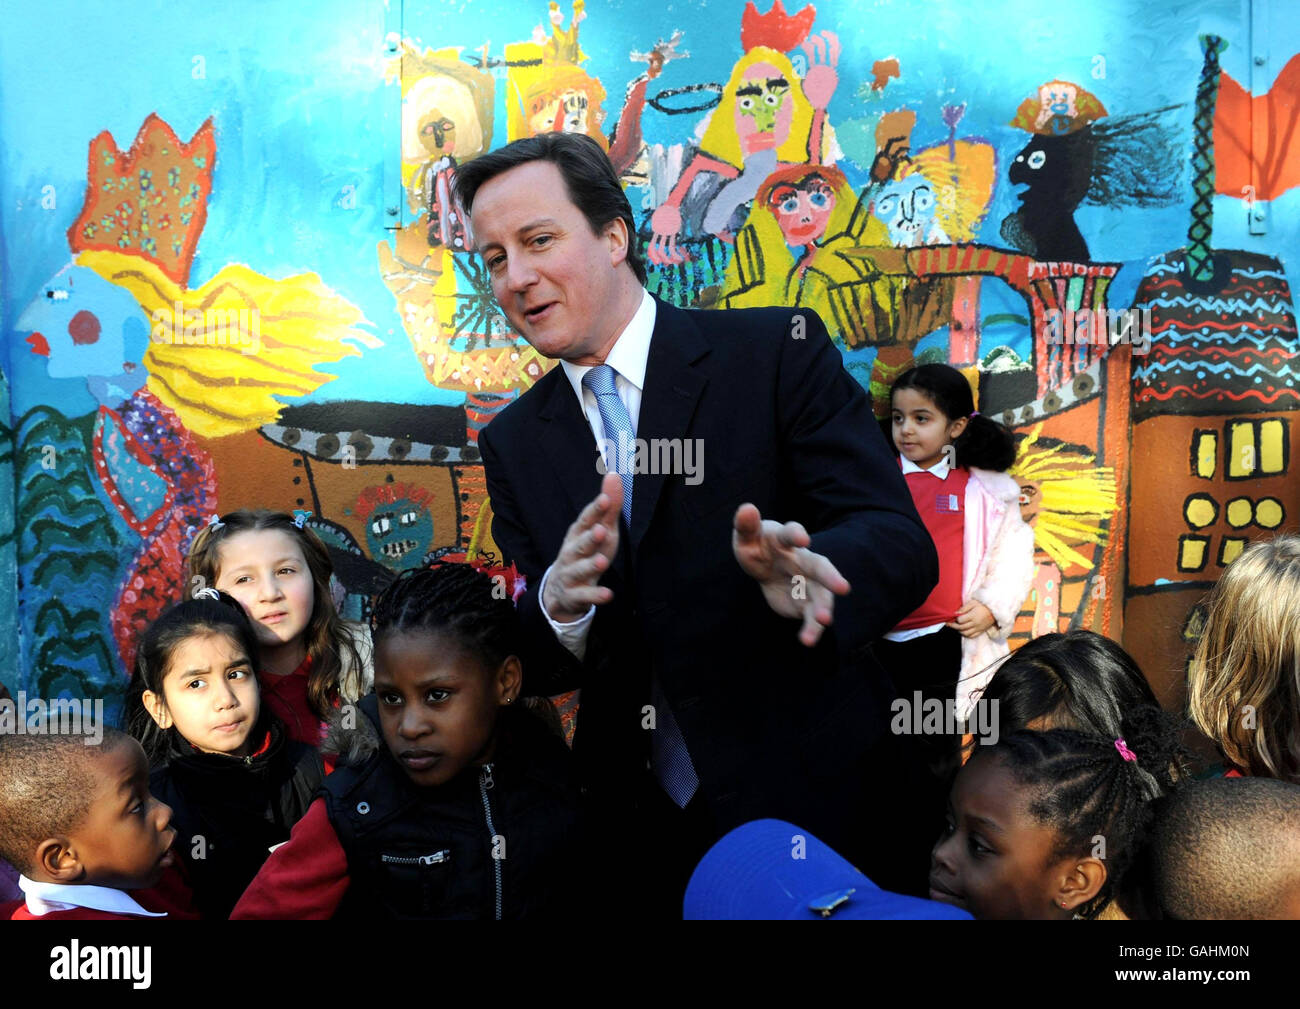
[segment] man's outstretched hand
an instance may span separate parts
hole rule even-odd
[[[584,616],[592,606],[608,603],[613,599],[613,590],[598,585],[599,579],[610,566],[617,550],[623,493],[621,476],[614,472],[605,474],[599,495],[586,506],[568,530],[546,582],[546,591],[542,601],[546,612],[557,622],[570,623]]]
[[[733,552],[742,569],[758,582],[770,607],[779,615],[803,620],[798,639],[809,648],[817,644],[825,627],[832,623],[834,595],[846,595],[850,589],[849,584],[826,557],[809,550],[810,536],[800,523],[763,520],[757,507],[751,504],[742,504],[734,517]]]

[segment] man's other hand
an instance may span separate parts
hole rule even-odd
[[[800,523],[763,520],[757,507],[748,503],[740,506],[734,518],[733,551],[741,568],[758,582],[771,609],[780,615],[803,620],[798,639],[808,647],[816,646],[825,628],[832,623],[834,595],[847,595],[851,586],[826,557],[809,550],[810,536]]]
[[[608,603],[613,599],[613,590],[596,584],[610,566],[617,550],[623,494],[621,476],[611,471],[603,478],[600,494],[586,506],[568,530],[546,582],[546,592],[542,601],[546,612],[557,623],[570,623],[584,616],[592,606]]]

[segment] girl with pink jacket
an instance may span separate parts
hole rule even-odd
[[[918,757],[928,762],[940,816],[947,783],[968,717],[972,731],[996,731],[975,704],[993,674],[992,664],[1009,653],[1007,638],[1034,579],[1033,532],[1019,514],[1019,484],[1005,473],[1015,460],[1015,443],[1009,429],[975,412],[971,387],[962,372],[944,364],[924,364],[902,373],[891,390],[892,436],[916,509],[934,540],[940,563],[940,580],[925,602],[879,642],[878,656],[895,681],[894,731],[916,736]]]

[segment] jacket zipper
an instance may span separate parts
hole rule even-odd
[[[381,854],[381,861],[385,863],[403,865],[414,865],[418,864],[429,865],[443,863],[450,860],[450,849],[446,849],[427,855],[415,857],[407,857]]]
[[[494,785],[494,780],[492,776],[492,764],[488,763],[481,768],[479,785],[492,847],[492,858],[495,888],[495,920],[502,920],[502,875],[501,860],[495,857],[495,847],[497,832],[493,822],[492,813],[488,792]]]

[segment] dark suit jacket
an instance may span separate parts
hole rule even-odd
[[[581,508],[598,494],[600,479],[594,435],[561,368],[556,367],[480,434],[497,544],[527,577],[530,589],[519,603],[529,645],[525,655],[526,687],[533,694],[582,687],[575,750],[589,795],[610,804],[630,802],[631,782],[645,775],[649,734],[642,727],[651,674],[657,675],[679,723],[719,832],[760,815],[786,818],[852,850],[849,819],[860,820],[868,781],[896,775],[889,720],[890,687],[868,644],[921,604],[938,580],[937,556],[861,387],[848,374],[820,319],[809,310],[684,311],[659,301],[637,428],[638,439],[701,439],[703,481],[688,485],[686,473],[635,475],[630,536],[621,534],[619,555],[601,582],[614,590],[614,602],[598,608],[582,664],[560,646],[540,609],[536,589]],[[736,508],[747,501],[757,505],[765,519],[801,521],[812,535],[811,550],[827,555],[852,585],[851,595],[837,599],[833,625],[814,650],[797,642],[799,622],[776,616],[732,555],[732,525]]]

